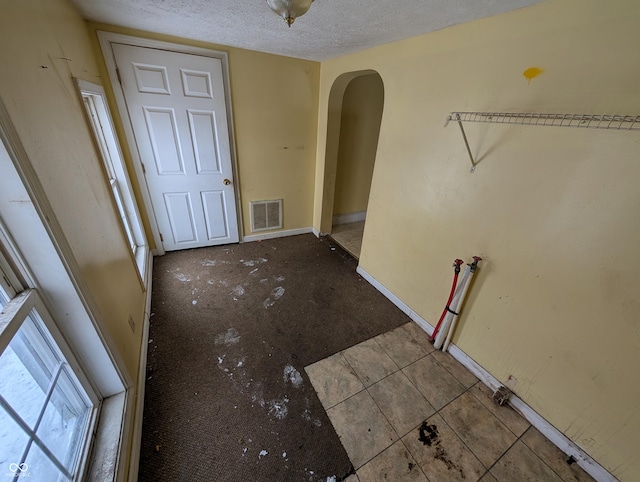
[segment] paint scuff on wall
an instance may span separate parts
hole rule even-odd
[[[529,85],[531,82],[531,80],[537,77],[543,73],[544,73],[544,70],[540,68],[533,66],[532,66],[523,71],[522,75],[527,79]]]

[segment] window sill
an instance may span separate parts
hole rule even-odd
[[[97,427],[97,431],[86,481],[94,482],[116,481],[120,463],[124,462],[120,458],[120,452],[126,402],[126,392],[124,391],[103,400]]]

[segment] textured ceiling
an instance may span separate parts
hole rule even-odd
[[[300,58],[321,61],[382,44],[441,29],[453,25],[505,12],[538,3],[543,0],[316,0],[307,14],[297,19],[291,28],[268,8],[265,0],[71,0],[85,18],[90,20],[197,40]]]

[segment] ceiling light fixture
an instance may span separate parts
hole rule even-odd
[[[296,18],[305,14],[309,9],[314,0],[267,0],[268,6],[277,14],[283,18],[290,28]]]

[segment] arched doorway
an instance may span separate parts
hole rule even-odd
[[[328,131],[325,170],[325,186],[330,185],[333,189],[325,192],[325,198],[323,214],[323,225],[326,220],[332,238],[355,257],[359,258],[366,218],[367,207],[376,155],[384,101],[384,86],[380,75],[374,71],[362,71],[341,76],[335,81],[330,94],[329,104]]]

